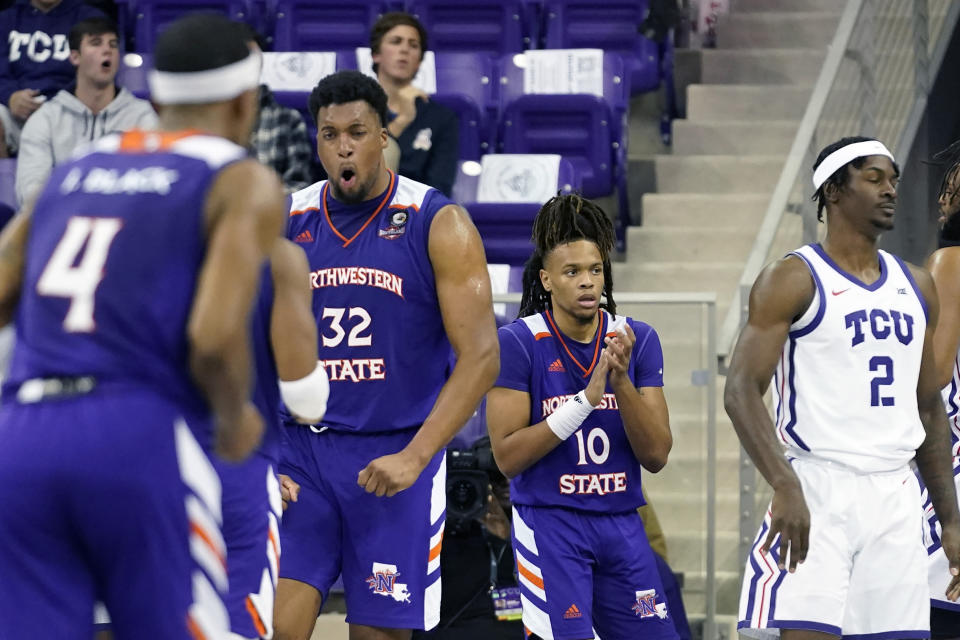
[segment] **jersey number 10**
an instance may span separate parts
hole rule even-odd
[[[594,464],[603,464],[608,459],[610,451],[610,442],[608,437],[604,430],[598,427],[591,429],[585,440],[582,428],[574,433],[577,441],[579,456],[578,465],[583,465],[587,464],[587,455]],[[597,452],[597,441],[600,440],[600,450]]]

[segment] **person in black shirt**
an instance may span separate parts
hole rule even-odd
[[[411,15],[400,12],[391,12],[383,15],[372,27],[370,41],[374,72],[388,97],[388,105],[392,118],[388,125],[388,132],[397,140],[401,154],[398,172],[402,175],[433,187],[450,197],[456,172],[459,155],[459,134],[457,117],[450,109],[431,101],[426,93],[412,85],[427,48],[427,34],[420,22]]]

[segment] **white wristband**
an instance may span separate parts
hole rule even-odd
[[[329,392],[329,381],[323,364],[319,360],[313,372],[300,379],[292,381],[279,380],[279,386],[281,398],[288,409],[296,418],[311,423],[319,422],[325,414]]]
[[[547,425],[560,440],[565,440],[578,430],[584,421],[594,409],[596,405],[591,405],[586,396],[585,390],[581,390],[578,394],[570,398],[554,412],[546,418]]]

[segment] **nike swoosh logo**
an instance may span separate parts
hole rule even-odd
[[[849,288],[838,291],[834,290],[831,291],[832,295],[836,296],[841,294],[849,290]]]

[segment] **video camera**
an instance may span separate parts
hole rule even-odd
[[[478,518],[485,511],[488,498],[491,480],[502,477],[494,460],[488,436],[478,439],[469,449],[447,449],[447,477],[446,484],[447,506],[447,519],[446,530],[448,534],[455,535],[463,533],[470,522]]]

